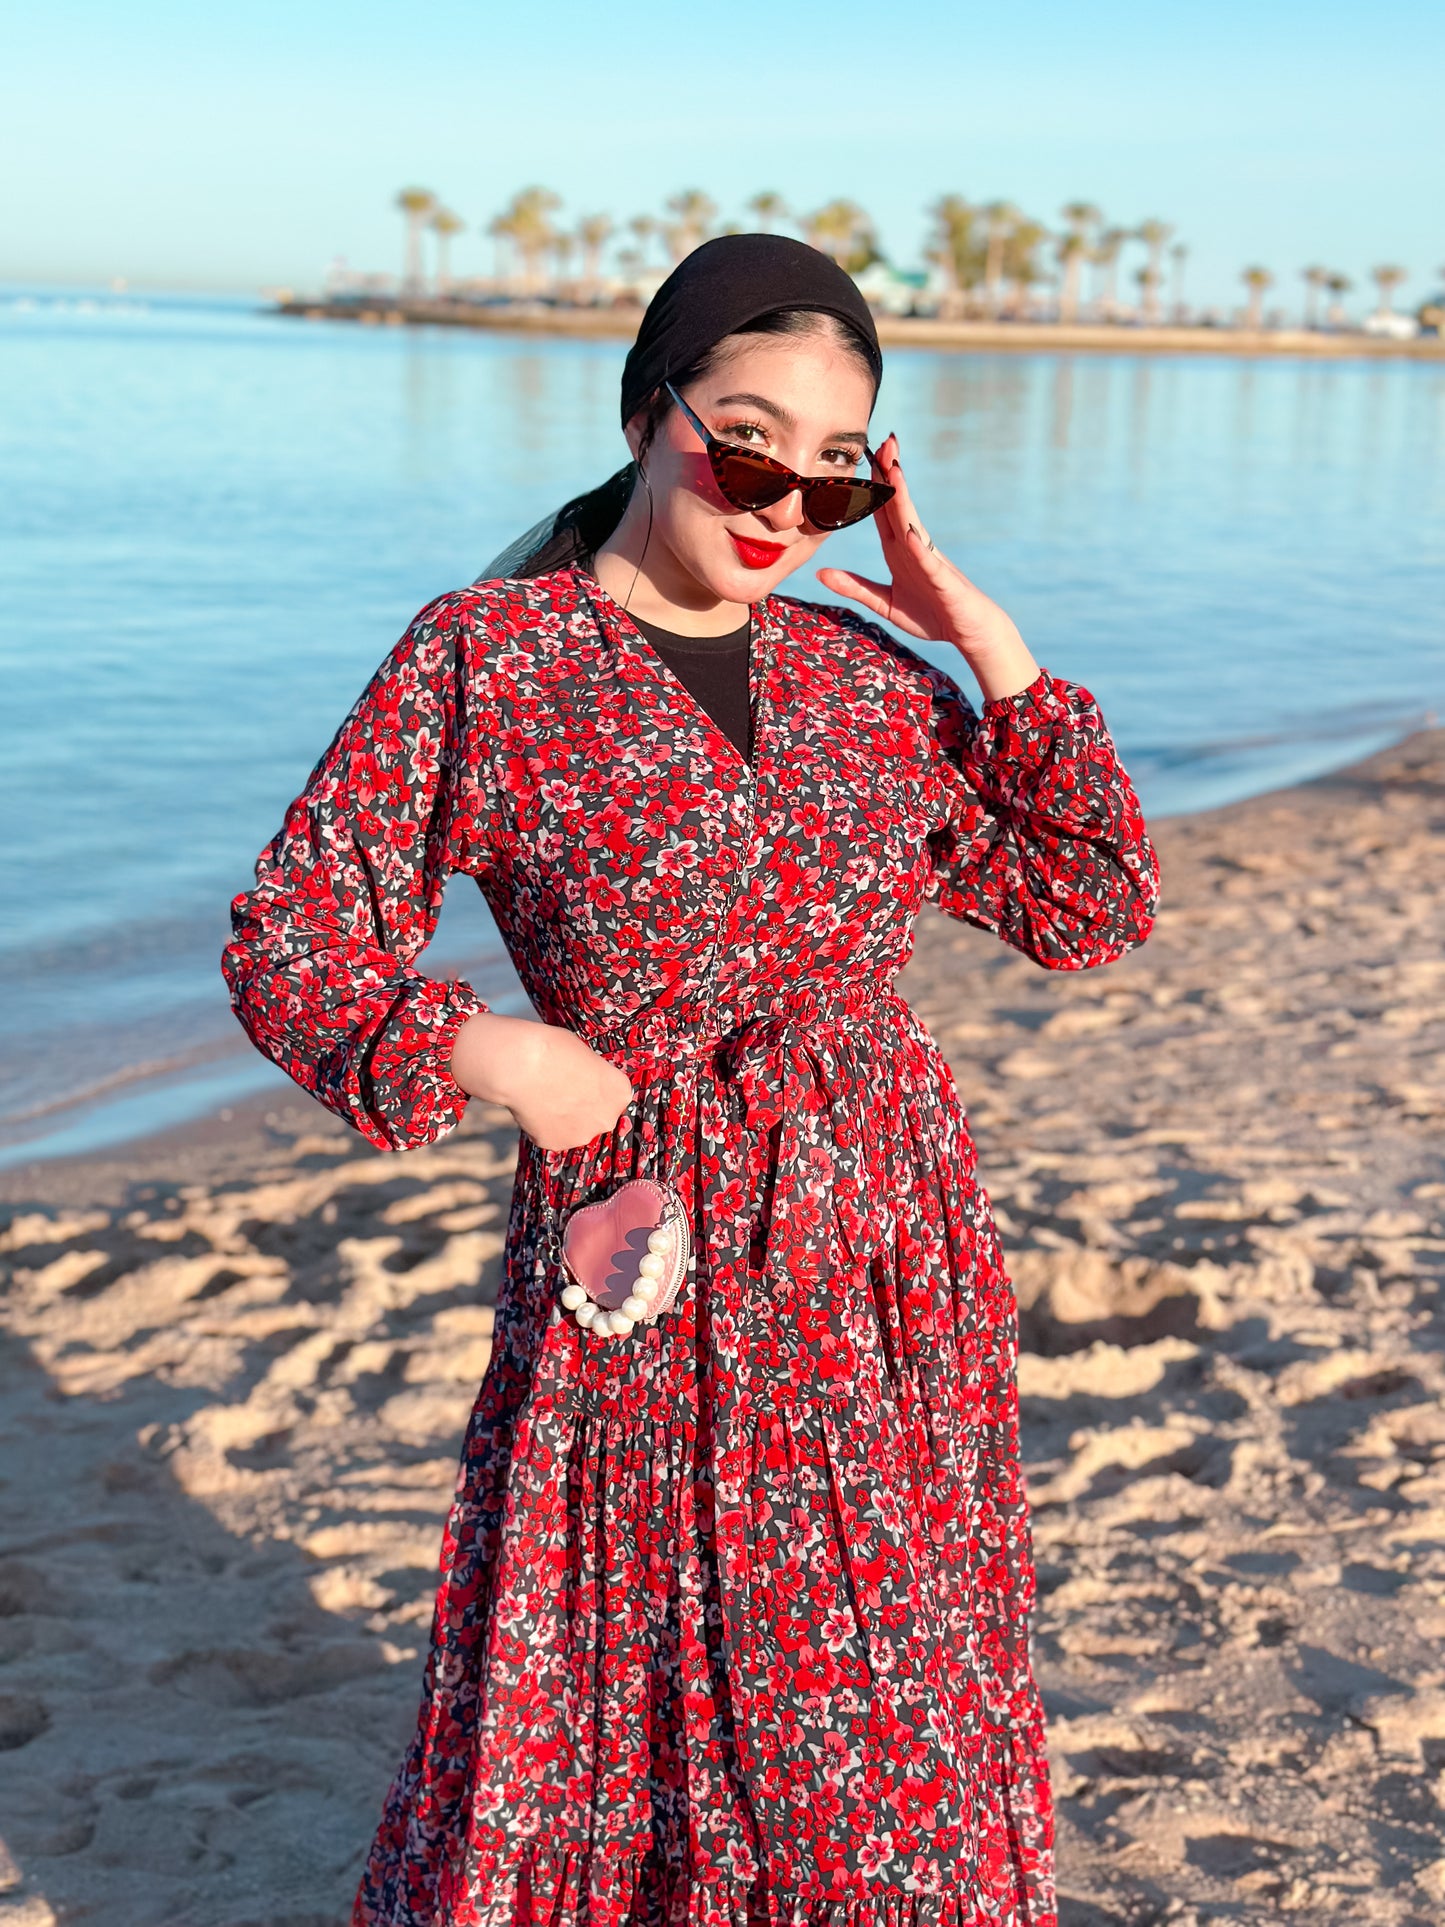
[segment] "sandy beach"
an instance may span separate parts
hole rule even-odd
[[[1096,973],[1051,974],[929,910],[902,987],[950,1055],[1022,1304],[1020,1381],[1040,1583],[1035,1650],[1050,1717],[1067,1927],[1274,1921],[1279,1918],[1424,1927],[1445,1917],[1445,732],[1429,730],[1341,774],[1157,828],[1166,904],[1146,949]],[[0,1173],[8,1286],[0,1370],[0,1927],[341,1927],[384,1792],[415,1717],[441,1531],[465,1421],[486,1363],[517,1135],[506,1113],[475,1103],[457,1134],[425,1152],[381,1156],[300,1094],[103,1155]]]

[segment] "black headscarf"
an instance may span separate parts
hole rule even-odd
[[[763,316],[789,309],[817,310],[835,315],[855,326],[871,350],[875,383],[881,379],[882,360],[872,313],[852,277],[828,256],[804,242],[784,236],[760,233],[722,236],[702,244],[678,264],[652,297],[624,366],[621,385],[621,420],[624,427],[664,380],[689,367],[725,337]]]
[[[723,236],[708,241],[682,259],[652,297],[625,362],[621,381],[620,411],[623,428],[663,382],[689,368],[726,337],[770,314],[799,309],[821,311],[851,324],[869,352],[875,383],[881,379],[882,361],[873,315],[852,277],[824,253],[794,238],[761,233]],[[598,487],[574,499],[513,540],[476,580],[535,576],[590,556],[620,522],[632,489],[636,468],[630,463]]]

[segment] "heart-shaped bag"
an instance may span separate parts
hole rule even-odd
[[[690,1258],[691,1239],[686,1206],[672,1187],[644,1177],[624,1181],[615,1191],[599,1201],[574,1207],[566,1218],[562,1238],[562,1258],[569,1275],[592,1303],[610,1312],[635,1295],[646,1304],[647,1310],[637,1322],[649,1322],[672,1307],[685,1278]],[[640,1273],[640,1262],[650,1254],[663,1262]]]

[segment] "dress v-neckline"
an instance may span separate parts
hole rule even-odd
[[[755,781],[762,767],[765,740],[771,718],[770,689],[776,633],[769,596],[750,606],[751,628],[748,658],[750,712],[752,719],[752,758],[748,760],[638,627],[632,615],[616,601],[590,570],[572,565],[582,591],[592,601],[601,625],[610,638],[625,645],[636,658],[643,656],[668,689],[675,704],[682,707],[692,721],[724,755],[736,759],[750,781]]]

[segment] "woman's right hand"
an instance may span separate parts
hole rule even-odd
[[[472,1095],[504,1106],[539,1147],[548,1151],[568,1151],[613,1128],[635,1093],[627,1074],[565,1027],[489,1012],[470,1016],[458,1030],[449,1067],[457,1082]]]

